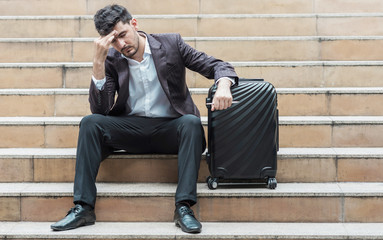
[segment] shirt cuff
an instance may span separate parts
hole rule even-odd
[[[95,79],[93,75],[92,78],[92,79],[98,90],[101,90],[104,85],[106,81],[106,77],[100,80]]]
[[[234,79],[230,77],[222,77],[220,78],[215,82],[216,86],[217,86],[220,80],[224,78],[228,79],[232,82],[232,86],[235,85],[235,79]]]

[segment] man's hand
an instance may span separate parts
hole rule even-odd
[[[94,41],[94,49],[93,70],[93,74],[94,78],[100,80],[105,78],[105,66],[104,66],[108,51],[115,37],[116,32],[114,29],[112,32],[105,36],[100,37]]]
[[[226,77],[222,77],[224,78],[220,78],[218,84],[217,89],[214,96],[211,109],[212,111],[217,110],[223,110],[231,106],[232,104],[232,96],[230,88],[232,84],[231,80]]]

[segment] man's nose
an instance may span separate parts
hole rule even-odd
[[[123,39],[119,38],[117,40],[118,47],[120,50],[124,47],[125,43]]]

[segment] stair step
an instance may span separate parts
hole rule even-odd
[[[296,117],[281,116],[279,120],[279,125],[280,147],[379,147],[383,145],[383,136],[380,134],[383,130],[383,116],[308,116]],[[53,148],[58,147],[75,147],[77,143],[78,131],[78,126],[82,117],[0,117],[0,130],[2,133],[0,144],[0,148],[13,148],[22,147],[26,148],[41,147]],[[202,117],[202,121],[206,129],[206,118]]]
[[[114,4],[109,0],[96,1],[78,0],[69,0],[65,2],[58,0],[44,0],[31,4],[30,1],[20,0],[16,2],[10,1],[0,2],[0,15],[78,15],[95,14],[97,10],[102,8],[109,4]],[[128,4],[129,10],[132,14],[183,14],[198,13],[199,7],[198,2],[191,0],[185,0],[174,2],[170,0],[165,0],[160,3],[154,0],[146,0],[146,1],[133,4]]]
[[[266,0],[258,0],[255,8],[253,0],[214,0],[204,1],[184,0],[175,2],[171,0],[164,0],[160,2],[153,0],[145,0],[147,1],[138,2],[134,4],[127,4],[129,11],[133,14],[207,14],[225,14],[236,13],[238,14],[271,13],[352,13],[379,12],[383,11],[383,5],[381,1],[375,0],[356,1],[342,0],[335,1],[327,0],[308,1],[302,0],[287,1],[279,0],[272,1]],[[32,4],[27,0],[21,0],[17,1],[0,1],[0,15],[4,16],[11,15],[80,15],[93,14],[99,9],[112,2],[108,0],[97,1],[77,0],[69,0],[64,2],[59,0],[46,0],[36,1]]]
[[[136,15],[135,18],[138,19],[140,29],[150,33],[179,32],[183,37],[236,36],[327,36],[336,35],[353,36],[357,35],[362,36],[379,36],[383,35],[383,28],[380,22],[382,21],[383,15],[378,13],[358,13],[354,14],[194,14],[172,15]],[[95,29],[92,15],[84,15],[82,16],[0,16],[0,38],[25,38],[36,37],[40,38],[65,37],[98,37],[99,35]],[[231,31],[223,31],[215,26],[221,25],[220,24],[233,30]],[[40,31],[40,29],[45,29],[45,31]]]
[[[317,61],[321,60],[332,61],[360,61],[364,60],[368,61],[381,60],[383,46],[383,37],[379,36],[350,36],[328,37],[320,36],[296,37],[291,37],[184,37],[185,41],[195,48],[208,54],[227,61]],[[3,54],[0,57],[0,62],[74,62],[91,61],[93,57],[93,44],[94,38],[2,38],[0,41],[0,50]],[[233,46],[237,49],[233,52]],[[28,52],[23,50],[28,48]]]
[[[372,182],[383,181],[383,148],[280,148],[278,155],[278,163],[277,178],[278,182],[333,182],[337,181],[344,182]],[[72,182],[74,178],[76,152],[76,148],[61,148],[57,149],[45,148],[1,148],[0,153],[0,182]],[[144,154],[140,155],[128,154],[112,154],[107,160],[103,162],[98,175],[97,182],[110,182],[173,183],[177,183],[177,156],[168,154]],[[198,181],[202,184],[210,174],[203,154]]]
[[[370,183],[352,182],[354,183],[279,183],[275,190],[254,186],[235,187],[223,185],[215,190],[209,190],[205,182],[197,184],[198,203],[194,208],[195,214],[201,221],[272,222],[382,222],[383,206],[383,186],[382,182]],[[97,200],[96,213],[98,221],[137,221],[142,222],[153,221],[157,222],[166,221],[172,221],[172,214],[174,210],[174,194],[176,190],[176,184],[158,183],[145,184],[141,183],[97,183]],[[64,216],[67,210],[73,206],[73,183],[0,183],[0,204],[5,207],[0,210],[0,221],[56,221]]]
[[[264,0],[258,1],[256,7],[252,7],[255,3],[251,0],[241,0],[233,2],[232,0],[211,0],[207,1],[202,1],[201,8],[201,13],[236,13],[348,13],[383,12],[383,4],[378,0],[369,0],[361,2],[359,1],[339,0],[335,1],[327,0],[323,0],[307,1],[301,0],[285,1],[281,0],[271,1]]]
[[[328,115],[333,116],[356,115],[365,115],[370,116],[379,115],[383,115],[383,87],[376,87],[374,88],[277,88],[279,112],[280,116],[296,116],[305,115],[314,116],[316,115],[321,116]],[[0,108],[4,110],[0,114],[5,117],[20,116],[81,116],[90,114],[88,98],[89,89],[76,89],[62,88],[60,89],[0,89]],[[190,91],[194,101],[200,111],[202,116],[207,116],[207,109],[205,105],[206,99],[208,92],[208,88],[191,88]]]
[[[235,68],[240,77],[251,78],[262,78],[273,83],[277,87],[289,88],[292,87],[301,87],[305,88],[318,87],[381,87],[381,80],[383,77],[383,61],[302,61],[300,62],[230,62]],[[88,62],[71,63],[65,62],[59,62],[57,63],[0,63],[0,88],[89,88],[92,71],[92,63]],[[188,70],[186,74],[188,86],[193,88],[208,87],[212,86],[212,81],[208,81],[202,76]],[[364,81],[360,79],[368,79],[368,81]]]
[[[21,240],[28,239],[90,239],[136,239],[155,240],[192,238],[193,239],[255,239],[287,239],[291,240],[314,239],[330,240],[339,239],[380,239],[383,234],[383,228],[382,223],[274,223],[252,222],[203,222],[202,232],[197,235],[189,235],[184,233],[171,222],[153,222],[141,223],[133,222],[129,223],[125,222],[98,222],[94,225],[63,232],[50,231],[50,226],[53,222],[0,222],[0,236],[6,239],[11,239],[16,238]]]
[[[199,202],[193,209],[203,224],[203,233],[196,235],[185,234],[172,223],[177,175],[177,155],[141,155],[115,154],[102,163],[98,178],[97,225],[65,232],[52,232],[48,226],[64,216],[72,204],[76,146],[80,116],[89,114],[87,97],[92,65],[93,41],[97,34],[92,23],[92,14],[112,1],[66,0],[0,1],[0,89],[0,107],[3,111],[0,116],[0,239],[12,239],[262,239],[381,239],[383,234],[383,175],[383,140],[380,133],[383,129],[382,89],[383,65],[382,57],[383,32],[382,21],[383,4],[382,0],[288,0],[250,0],[189,0],[137,1],[133,4],[124,3],[139,21],[139,28],[149,33],[164,32],[180,32],[189,44],[218,58],[232,62],[241,77],[263,78],[277,86],[280,115],[280,138],[281,148],[278,154],[278,188],[272,191],[260,185],[221,185],[216,191],[209,190],[204,182],[209,173],[206,161],[202,162],[198,183]],[[206,115],[204,100],[207,89],[213,82],[187,70],[187,83],[202,114]],[[225,26],[231,31],[224,31],[218,26]],[[206,129],[206,117],[203,121]]]

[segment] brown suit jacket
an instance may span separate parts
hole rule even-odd
[[[190,114],[199,116],[199,111],[193,102],[186,83],[185,76],[185,67],[197,72],[208,78],[217,80],[222,77],[231,77],[239,81],[232,65],[198,51],[185,43],[179,34],[146,34],[150,47],[157,72],[158,78],[165,93],[174,109],[181,115]],[[91,81],[89,96],[90,107],[92,112],[105,115],[115,115],[128,114],[131,110],[127,108],[126,102],[129,97],[129,69],[127,60],[123,58],[119,52],[112,48],[109,51],[105,64],[106,78],[106,83],[101,91],[96,88],[95,84]]]

